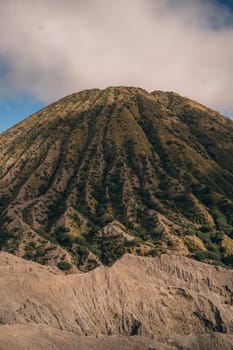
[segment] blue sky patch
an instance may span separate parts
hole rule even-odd
[[[2,132],[7,129],[21,121],[21,120],[43,108],[45,105],[41,102],[29,96],[23,96],[13,99],[0,99],[0,132]]]
[[[233,1],[231,0],[217,0],[217,2],[220,6],[221,5],[228,7],[233,13]]]

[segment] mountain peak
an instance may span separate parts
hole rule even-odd
[[[0,244],[3,249],[23,257],[47,264],[58,264],[88,270],[102,263],[110,264],[126,252],[142,255],[154,255],[166,252],[174,252],[210,262],[231,265],[232,254],[233,210],[233,122],[189,99],[172,92],[155,91],[151,93],[139,88],[121,87],[86,90],[68,96],[50,105],[9,130],[0,136],[0,194],[1,212],[0,216],[2,231]]]

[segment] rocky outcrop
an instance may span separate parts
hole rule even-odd
[[[46,341],[51,348],[62,349],[69,344],[69,349],[75,349],[74,344],[80,336],[80,349],[99,349],[114,349],[118,341],[119,349],[227,349],[231,349],[233,337],[233,272],[224,268],[211,266],[183,257],[172,255],[164,255],[154,258],[126,255],[110,268],[101,266],[90,272],[66,275],[55,268],[42,266],[21,259],[6,253],[0,253],[0,344],[6,344],[3,349],[17,349],[18,339],[22,345],[21,349],[26,349],[27,343],[30,349],[42,338],[41,343],[45,347]],[[11,331],[14,337],[8,337]]]

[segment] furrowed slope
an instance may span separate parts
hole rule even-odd
[[[217,113],[195,102],[176,94],[157,91],[150,93],[138,88],[115,87],[102,90],[89,90],[68,96],[35,114],[6,132],[0,135],[0,162],[1,248],[20,256],[43,263],[56,264],[63,261],[84,270],[92,269],[102,263],[110,264],[126,251],[144,255],[155,255],[169,249],[207,261],[232,265],[233,242],[233,122]],[[63,264],[63,268],[69,268],[68,264]]]
[[[232,348],[233,327],[232,322],[233,307],[232,306],[233,272],[224,268],[211,266],[183,257],[164,255],[154,258],[126,255],[110,268],[102,266],[90,272],[64,276],[57,268],[42,266],[16,257],[7,253],[0,253],[1,274],[0,279],[0,340],[5,349],[33,349],[48,348],[55,349],[77,349],[77,342],[82,350],[95,348],[100,349],[126,349],[181,349],[216,350]]]

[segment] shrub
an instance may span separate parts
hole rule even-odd
[[[233,254],[231,255],[230,255],[226,257],[223,258],[222,261],[224,264],[229,266],[233,267]]]
[[[78,254],[82,256],[80,257],[86,256],[88,253],[88,248],[86,246],[82,246],[80,245],[77,250]]]
[[[143,238],[146,233],[146,230],[141,226],[137,226],[133,228],[133,233],[138,237]]]
[[[213,231],[212,230],[212,227],[208,225],[203,225],[200,227],[200,231],[204,233],[209,232]]]
[[[207,259],[214,260],[212,261],[218,262],[220,261],[220,257],[218,253],[211,251],[208,251],[204,252],[198,252],[195,254],[195,258],[200,261],[205,261]]]
[[[57,265],[58,267],[58,268],[64,271],[70,270],[72,266],[71,264],[65,261],[60,261],[60,263],[59,261]]]
[[[42,195],[46,193],[48,185],[47,187],[45,184],[41,184],[38,189],[39,193],[39,195]]]
[[[11,233],[7,231],[4,231],[0,232],[0,249],[6,244],[9,239],[13,237]]]
[[[96,255],[100,260],[101,258],[102,253],[101,250],[95,247],[91,247],[91,249],[92,253]]]
[[[197,235],[204,243],[205,244],[211,243],[210,237],[209,233],[204,233],[200,231],[197,231],[196,233]]]
[[[210,236],[212,242],[217,244],[221,243],[224,238],[224,232],[220,231],[217,231],[215,234]]]
[[[226,216],[216,208],[214,210],[213,208],[211,212],[215,220],[217,226],[219,230],[225,231],[226,233],[231,232],[232,228],[232,226],[228,224]]]

